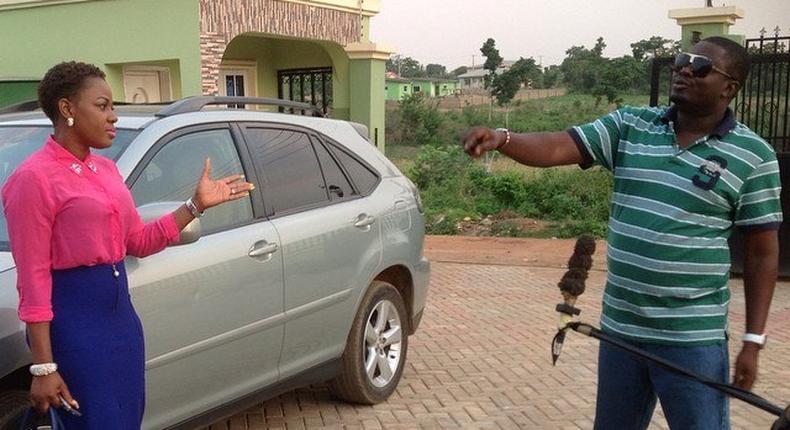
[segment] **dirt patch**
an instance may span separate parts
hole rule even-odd
[[[490,264],[562,268],[567,267],[567,262],[573,251],[576,239],[544,239],[504,237],[440,236],[427,235],[425,239],[424,253],[430,260],[435,261],[478,264]],[[606,270],[606,242],[598,239],[596,250],[593,259],[593,270]]]
[[[549,222],[523,217],[516,213],[511,211],[503,211],[495,215],[488,216],[480,220],[474,220],[468,217],[459,222],[457,226],[458,234],[464,236],[516,237],[539,233],[547,229]]]

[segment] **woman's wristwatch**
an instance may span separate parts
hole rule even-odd
[[[195,218],[199,218],[203,216],[204,212],[199,211],[197,207],[194,203],[191,197],[185,203],[186,206],[189,211]]]
[[[47,376],[56,372],[58,368],[57,363],[41,363],[39,364],[34,364],[30,366],[29,370],[32,375],[39,377],[43,376]]]

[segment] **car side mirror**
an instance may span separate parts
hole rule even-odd
[[[139,214],[143,221],[147,222],[155,220],[179,208],[184,202],[156,202],[143,205],[137,208]],[[180,236],[178,241],[170,246],[184,245],[196,242],[201,237],[202,231],[199,219],[196,218],[191,222],[180,232]]]

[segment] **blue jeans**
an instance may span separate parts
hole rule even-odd
[[[651,420],[657,399],[661,401],[662,408],[671,429],[686,430],[696,429],[701,430],[726,430],[730,428],[728,397],[722,393],[697,382],[664,369],[656,364],[601,341],[599,352],[598,377],[598,388],[595,423],[595,430],[638,430],[647,428]],[[691,372],[715,381],[724,383],[728,382],[729,366],[727,341],[708,346],[670,346],[630,342],[634,345],[648,352],[661,357]]]

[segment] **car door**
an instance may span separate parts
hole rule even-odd
[[[256,192],[249,197],[208,209],[201,219],[202,235],[196,243],[171,247],[156,255],[141,259],[127,257],[134,303],[142,320],[146,335],[146,365],[147,391],[146,428],[161,428],[230,401],[237,397],[278,380],[277,366],[283,337],[283,285],[282,254],[279,250],[279,240],[273,224],[255,215],[262,215],[260,196]],[[245,168],[246,147],[237,146],[232,128],[225,123],[181,130],[164,138],[150,150],[128,179],[137,207],[153,202],[183,201],[192,196],[206,156],[212,159],[212,179],[245,172],[249,181],[255,182],[254,170]]]
[[[285,334],[279,371],[283,378],[340,356],[354,315],[354,306],[363,288],[367,285],[379,263],[381,251],[379,208],[372,206],[350,181],[329,148],[316,135],[308,130],[260,124],[245,124],[245,136],[256,169],[264,184],[264,202],[270,219],[280,236],[285,276]]]

